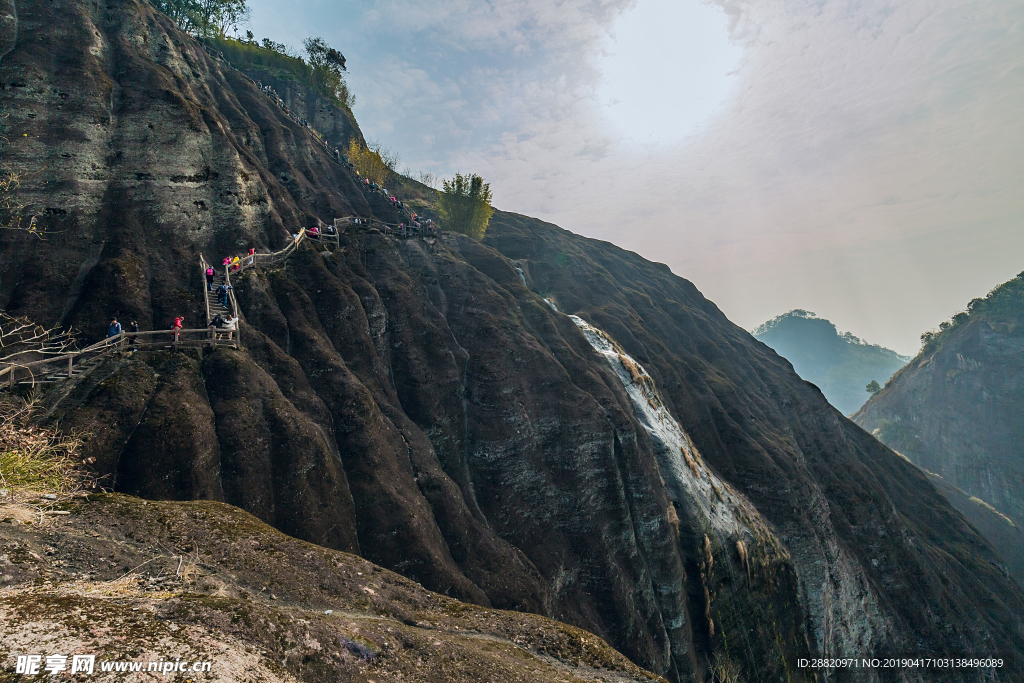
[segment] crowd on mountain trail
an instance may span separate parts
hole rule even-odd
[[[216,329],[215,339],[230,338],[231,334],[221,334],[221,330],[229,332],[237,329],[239,319],[231,293],[233,289],[227,278],[216,287],[216,269],[211,265],[207,265],[204,272],[207,293],[215,292],[218,304],[225,309],[226,315],[219,312],[207,321],[207,327]],[[421,221],[417,213],[409,212],[397,198],[376,184],[364,179],[365,187],[370,190],[382,192],[394,204],[396,208],[411,217],[410,225],[398,223],[398,231],[407,236],[411,230],[423,234],[436,230],[432,220],[428,219]],[[221,264],[225,269],[225,275],[239,270],[243,267],[255,265],[256,259],[256,247],[250,247],[244,256],[236,255],[223,257]],[[325,237],[335,238],[338,234],[338,230],[333,224],[318,222],[320,223],[309,228],[305,232],[310,239],[319,240]],[[107,328],[106,339],[121,338],[123,331],[122,327],[116,318],[112,318]],[[170,329],[176,345],[184,326],[184,316],[176,316]],[[139,326],[136,321],[132,321],[126,338],[130,347],[135,351]],[[357,226],[372,225],[373,219],[352,217],[352,223]],[[393,225],[384,224],[386,232],[394,231]],[[297,241],[301,237],[301,231],[292,236]]]
[[[263,84],[262,81],[253,81],[250,77],[250,81],[296,123],[309,130],[315,142],[324,148],[335,160],[358,174],[353,163],[336,146],[332,149],[323,136],[309,125],[308,121],[295,115],[285,103],[272,86]],[[401,214],[409,216],[409,212],[401,200],[384,188],[367,178],[363,178],[363,189],[378,192],[391,202],[392,206]],[[409,227],[418,232],[422,231],[436,233],[436,226],[429,220],[421,223],[416,214],[412,212]],[[320,231],[314,228],[306,232],[312,239],[319,239]],[[407,233],[407,226],[400,221],[399,226],[399,232]],[[334,234],[333,227],[329,226],[324,229],[324,234]]]
[[[309,124],[305,118],[301,118],[294,114],[285,103],[283,99],[279,96],[274,88],[268,85],[264,85],[261,81],[253,81],[250,77],[250,80],[257,88],[271,99],[292,121],[306,129],[310,132],[315,142],[324,149],[337,161],[352,168],[353,166],[337,147],[332,150],[325,137]]]

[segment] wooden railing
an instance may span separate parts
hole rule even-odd
[[[213,319],[210,313],[209,302],[209,294],[208,296],[209,286],[206,282],[206,275],[207,271],[211,266],[206,262],[204,257],[200,253],[200,259],[202,274],[202,278],[204,293],[203,297],[206,315],[204,320],[209,321]]]
[[[162,330],[131,332],[122,332],[80,350],[61,354],[29,362],[12,362],[0,363],[0,386],[11,386],[19,382],[37,383],[37,377],[53,376],[59,367],[68,378],[73,376],[75,367],[113,352],[142,348],[214,348],[218,346],[240,347],[240,332],[237,321],[232,329],[210,327],[202,329]],[[379,219],[349,216],[334,219],[335,234],[331,235],[324,232],[325,225],[321,220],[317,234],[311,236],[304,227],[297,233],[286,247],[276,252],[251,254],[240,258],[238,268],[232,272],[230,264],[224,267],[225,284],[230,286],[232,273],[238,274],[249,268],[261,265],[271,265],[286,260],[305,239],[340,244],[340,231],[345,228],[376,229],[386,234],[406,237],[440,235],[438,229],[383,222]],[[210,266],[200,254],[204,307],[207,321],[211,320],[205,272]],[[231,313],[238,319],[240,311],[232,288],[228,291]]]
[[[282,261],[292,254],[295,250],[308,236],[306,229],[302,228],[292,239],[288,245],[282,249],[276,252],[264,253],[257,253],[240,257],[239,268],[233,272],[237,275],[248,268],[264,265],[272,265]],[[226,280],[229,284],[230,274],[230,266],[225,267]],[[230,289],[229,292],[234,304],[233,293]]]
[[[122,332],[80,350],[30,362],[16,362],[0,364],[0,385],[12,386],[18,382],[37,383],[37,378],[66,372],[67,377],[73,376],[74,367],[116,351],[158,347],[175,349],[213,347],[227,345],[238,347],[239,333],[238,329],[220,329],[212,327],[203,329],[162,330],[131,332]]]

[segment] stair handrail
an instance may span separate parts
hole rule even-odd
[[[211,267],[205,260],[204,256],[200,253],[200,258],[202,274],[202,282],[204,293],[203,299],[205,303],[206,316],[205,319],[208,324],[211,319],[209,304],[209,286],[206,282],[206,271]]]
[[[83,349],[26,363],[3,362],[0,371],[0,377],[21,369],[26,369],[79,359],[87,355],[95,357],[125,346],[130,343],[137,347],[165,346],[169,343],[192,343],[187,337],[195,337],[199,342],[209,338],[209,328],[191,328],[178,330],[155,330],[132,332],[123,331]],[[239,334],[237,328],[224,330],[219,334],[228,334],[227,339],[237,346]],[[156,340],[148,342],[137,338],[166,336],[172,337],[169,341]]]
[[[369,228],[375,228],[379,229],[386,234],[392,234],[398,231],[412,232],[419,231],[424,235],[422,226],[418,228],[414,225],[403,223],[389,223],[373,217],[350,216],[335,218],[334,225],[337,229],[348,225],[355,225],[354,221],[357,219],[361,221],[360,225],[365,225]],[[440,235],[440,229],[434,224],[433,229]]]
[[[240,342],[240,312],[230,280],[230,265],[225,265],[225,282],[228,286],[227,294],[229,299],[231,309],[229,313],[234,320],[234,328],[235,334],[230,334],[228,339],[233,341],[234,348],[239,348]],[[216,338],[216,332],[214,332]]]
[[[308,233],[304,227],[290,241],[288,245],[276,252],[262,253],[256,253],[246,256],[244,260],[240,260],[239,270],[235,270],[236,274],[256,265],[272,264],[284,259],[292,253],[302,241],[308,238]]]

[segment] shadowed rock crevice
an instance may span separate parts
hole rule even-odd
[[[140,422],[125,445],[117,465],[115,485],[118,490],[156,499],[177,500],[222,500],[221,475],[221,455],[209,399],[196,362],[180,355],[170,355],[154,368],[159,379]]]
[[[221,463],[225,501],[248,511],[289,534],[327,547],[354,552],[359,550],[355,532],[354,506],[345,472],[324,430],[282,395],[276,383],[246,355],[229,349],[223,349],[207,357],[203,364],[203,374],[210,392],[221,450]]]

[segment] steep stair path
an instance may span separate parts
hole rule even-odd
[[[217,289],[222,284],[231,285],[231,279],[249,268],[271,265],[284,261],[305,241],[309,240],[329,246],[338,244],[341,230],[378,230],[384,234],[406,238],[440,236],[437,230],[423,230],[401,224],[387,223],[374,218],[347,216],[334,220],[335,235],[323,233],[326,224],[319,220],[318,234],[310,235],[305,228],[301,229],[285,247],[279,251],[240,256],[237,269],[232,270],[230,266],[214,266],[214,280],[212,290],[206,284],[206,269],[211,266],[201,257],[203,295],[208,323],[218,315],[223,319],[232,321],[228,326],[173,330],[160,330],[131,332],[123,331],[83,349],[48,357],[30,353],[16,360],[0,364],[0,388],[11,388],[17,385],[50,384],[85,374],[110,354],[133,352],[140,349],[214,348],[224,346],[239,348],[238,306],[232,289],[228,288],[226,304],[218,300]]]

